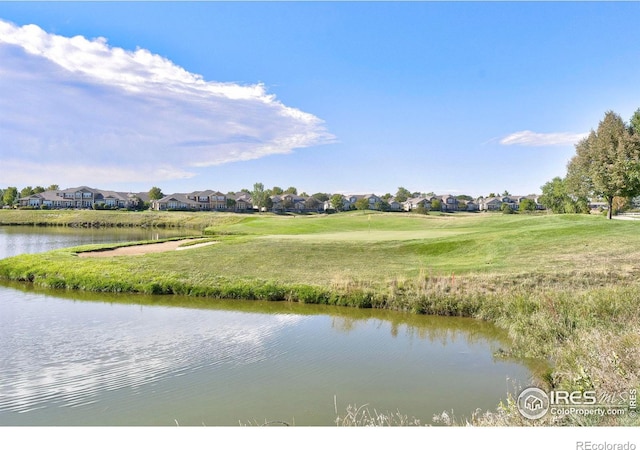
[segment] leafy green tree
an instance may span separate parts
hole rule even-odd
[[[635,112],[630,121],[630,132],[635,135],[640,135],[640,108],[635,111]]]
[[[157,200],[161,199],[165,196],[164,195],[159,187],[153,187],[149,190],[148,194],[150,199],[153,200]]]
[[[37,186],[33,189],[33,193],[36,194],[40,193],[45,192],[45,188],[41,186]]]
[[[20,198],[28,197],[29,196],[34,194],[34,190],[33,190],[32,186],[25,186],[20,192]]]
[[[8,187],[4,190],[2,199],[4,204],[5,205],[12,206],[18,197],[18,192],[17,187]]]
[[[523,212],[528,211],[535,211],[536,209],[536,204],[533,200],[526,198],[522,200],[521,199],[519,206],[519,211]]]
[[[576,196],[589,196],[603,198],[608,204],[608,219],[612,218],[614,197],[633,197],[640,194],[640,136],[631,132],[632,127],[628,127],[618,114],[608,110],[603,120],[599,124],[597,131],[593,131],[576,145],[576,154],[570,161],[567,168],[567,186],[569,191]]]
[[[395,196],[395,200],[401,203],[406,201],[412,195],[410,191],[403,187],[398,187],[398,191],[397,191]]]
[[[369,200],[365,198],[360,198],[355,202],[355,206],[357,210],[365,210],[369,209]]]
[[[567,200],[571,200],[567,193],[567,189],[565,185],[565,180],[559,177],[556,177],[541,187],[542,195],[540,198],[540,202],[545,208],[550,210],[555,213],[565,213],[565,205]]]
[[[330,197],[328,194],[324,193],[316,193],[311,196],[321,202],[329,201]]]
[[[297,195],[298,193],[297,188],[293,187],[289,187],[283,192],[286,194],[290,194]]]
[[[228,197],[226,199],[226,207],[229,209],[234,209],[236,205],[236,200],[232,198]]]
[[[259,208],[267,208],[266,200],[270,196],[265,192],[263,183],[255,183],[251,192],[251,194],[253,205]]]
[[[500,209],[503,214],[513,214],[516,212],[506,203],[502,203],[501,207]]]
[[[3,206],[4,206],[4,202],[3,197],[4,193],[4,189],[1,189],[0,187],[0,207]]]
[[[437,199],[433,199],[431,203],[431,210],[434,211],[440,211],[442,206],[441,200]]]
[[[271,195],[281,195],[284,193],[283,189],[277,186],[274,186],[271,190]]]
[[[58,190],[60,189],[58,184],[52,184],[46,188],[47,191]]]
[[[590,214],[591,210],[590,209],[589,200],[585,197],[579,197],[575,202],[576,208],[576,212],[580,213],[581,214]]]
[[[375,209],[379,211],[389,211],[391,208],[388,202],[382,200],[380,201],[375,203]]]
[[[341,194],[335,194],[331,196],[330,201],[331,206],[334,210],[339,211],[343,211],[344,206],[343,197]]]

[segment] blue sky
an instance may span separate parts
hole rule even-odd
[[[233,191],[261,182],[266,186],[297,187],[300,192],[395,193],[400,185],[412,191],[480,195],[506,190],[519,194],[539,193],[541,185],[555,176],[563,176],[575,143],[612,109],[627,120],[640,105],[639,3],[561,2],[237,2],[0,3],[0,186],[59,184],[64,187],[80,185],[143,192],[156,184],[166,193],[210,189]]]

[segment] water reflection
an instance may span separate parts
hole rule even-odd
[[[199,420],[211,425],[236,425],[238,420],[291,419],[283,413],[297,414],[297,424],[328,425],[334,420],[330,403],[320,414],[317,404],[331,401],[334,395],[363,403],[379,402],[424,418],[453,406],[471,411],[477,407],[493,407],[507,390],[506,377],[526,383],[531,373],[521,365],[495,359],[492,354],[507,341],[491,324],[468,319],[418,316],[391,312],[277,302],[218,300],[172,296],[110,295],[81,292],[51,291],[23,284],[3,283],[0,292],[3,312],[0,323],[2,374],[0,378],[0,424],[160,424],[171,425],[171,415],[181,414],[181,424]],[[142,415],[139,411],[160,400],[168,404]],[[212,403],[202,403],[201,394]]]
[[[28,295],[22,298],[2,299],[13,307],[0,319],[2,340],[6,345],[6,350],[0,350],[3,362],[0,404],[0,411],[25,412],[50,406],[75,407],[96,402],[102,392],[131,387],[134,391],[143,385],[163,379],[181,376],[186,372],[220,364],[247,365],[263,360],[269,354],[265,342],[282,327],[296,323],[302,317],[291,315],[275,315],[266,320],[256,315],[242,314],[231,317],[227,314],[194,315],[193,310],[176,308],[169,313],[163,308],[146,307],[134,314],[125,304],[106,312],[104,303],[97,305],[56,301]]]
[[[472,343],[479,341],[489,341],[508,346],[508,338],[505,332],[487,322],[466,318],[419,315],[394,311],[373,309],[363,309],[335,306],[252,300],[220,299],[171,295],[159,295],[99,293],[80,291],[65,291],[48,289],[30,284],[0,280],[0,286],[22,291],[45,295],[49,297],[76,301],[145,306],[214,310],[272,315],[290,315],[303,316],[326,315],[331,317],[331,326],[337,332],[349,334],[365,323],[369,323],[380,329],[383,324],[388,324],[390,335],[395,338],[400,334],[411,339],[426,340],[444,345],[463,334],[465,339]]]
[[[64,227],[9,226],[0,226],[0,259],[26,253],[37,253],[55,249],[90,244],[147,240],[156,240],[169,237],[180,236],[194,233],[187,233],[183,230],[166,230],[131,228],[94,228],[80,229]]]

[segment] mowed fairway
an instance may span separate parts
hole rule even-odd
[[[286,277],[289,281],[318,283],[332,277],[346,274],[356,278],[382,281],[399,276],[412,276],[424,270],[440,274],[477,272],[481,273],[562,272],[586,269],[600,271],[616,270],[631,271],[640,268],[640,222],[607,221],[602,216],[568,215],[521,215],[479,214],[435,216],[385,213],[348,213],[328,216],[253,216],[235,224],[213,228],[213,232],[242,234],[242,238],[229,240],[221,247],[203,249],[200,256],[213,267],[230,275],[275,278]]]
[[[601,216],[575,215],[523,215],[477,214],[425,215],[398,213],[353,212],[330,215],[292,216],[215,214],[214,226],[206,229],[220,244],[181,252],[171,252],[131,256],[118,256],[97,261],[75,256],[79,249],[50,252],[44,255],[27,255],[0,262],[0,274],[18,273],[37,271],[36,278],[53,274],[73,274],[83,278],[88,275],[100,284],[99,279],[118,279],[136,284],[154,280],[171,280],[190,285],[212,286],[222,277],[228,280],[260,280],[269,282],[323,286],[347,280],[381,287],[393,280],[415,277],[420,274],[439,276],[492,275],[523,275],[528,273],[555,275],[579,272],[632,274],[640,270],[640,221],[609,221]]]

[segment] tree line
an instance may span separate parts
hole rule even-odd
[[[607,204],[607,216],[610,220],[614,211],[622,209],[629,204],[631,199],[640,195],[640,107],[627,123],[615,112],[608,110],[595,131],[591,129],[590,134],[575,145],[576,153],[567,164],[567,172],[564,178],[556,177],[541,187],[542,191],[541,202],[544,206],[556,213],[588,213],[590,200],[601,200]]]

